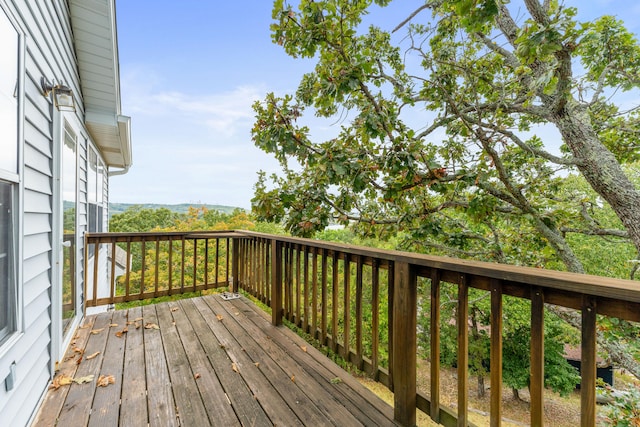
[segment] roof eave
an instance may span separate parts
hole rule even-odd
[[[131,148],[131,118],[121,114],[121,100],[115,0],[70,0],[69,4],[74,35],[74,41],[82,91],[82,101],[85,113],[85,124],[108,166],[128,170],[132,163]]]

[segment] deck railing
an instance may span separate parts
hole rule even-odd
[[[500,425],[502,417],[502,325],[503,295],[531,301],[530,384],[532,425],[543,425],[544,371],[544,313],[550,305],[579,311],[581,323],[581,425],[590,427],[596,424],[596,314],[640,322],[640,286],[637,282],[561,272],[422,255],[250,232],[231,232],[100,234],[87,235],[85,248],[94,245],[94,260],[86,265],[86,281],[94,287],[85,291],[87,306],[102,305],[230,285],[235,290],[242,289],[271,307],[272,322],[277,326],[286,319],[393,391],[395,419],[403,425],[415,425],[417,408],[444,425],[468,425],[469,289],[477,289],[491,297],[490,347],[491,426]],[[440,369],[440,293],[444,286],[457,286],[457,408],[455,412],[441,404]],[[422,297],[431,299],[429,319],[431,381],[429,394],[417,391],[418,302]],[[116,281],[114,263],[110,264],[109,295],[100,295],[100,251],[102,245],[123,246],[128,255],[123,275]],[[140,274],[131,278],[133,245],[138,245]]]

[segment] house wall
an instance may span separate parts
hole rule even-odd
[[[55,328],[55,288],[54,239],[61,213],[54,212],[54,189],[55,131],[61,125],[54,120],[61,120],[51,103],[51,97],[44,98],[40,86],[41,77],[62,81],[70,87],[76,95],[77,111],[64,116],[78,124],[83,124],[84,108],[80,96],[81,92],[74,50],[67,0],[0,0],[0,5],[16,22],[22,33],[22,48],[20,53],[23,64],[21,76],[23,89],[18,95],[23,114],[21,118],[23,148],[19,204],[20,208],[18,271],[18,335],[0,348],[0,425],[22,426],[28,423],[51,379],[53,366],[63,346]],[[78,136],[78,202],[77,233],[81,237],[87,226],[87,145],[92,144],[85,129],[80,129]],[[4,382],[14,362],[16,366],[15,386],[7,392]],[[78,256],[82,254],[83,238],[78,240]],[[79,256],[80,273],[77,277],[82,280],[83,260]]]

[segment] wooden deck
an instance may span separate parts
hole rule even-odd
[[[200,426],[211,425],[222,426],[243,425],[250,426],[393,425],[393,409],[363,386],[353,377],[285,327],[272,327],[264,312],[243,298],[225,302],[219,294],[89,316],[78,330],[64,360],[60,362],[58,374],[65,374],[75,379],[94,375],[88,383],[64,385],[48,391],[34,426]],[[115,382],[104,386],[97,386],[100,375],[113,375]]]

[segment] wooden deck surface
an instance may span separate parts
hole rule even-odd
[[[77,332],[64,360],[60,362],[58,373],[77,379],[93,375],[93,379],[83,384],[73,383],[49,390],[33,426],[231,426],[235,425],[256,426],[325,426],[382,426],[393,425],[393,409],[325,356],[285,327],[272,327],[265,313],[243,298],[225,302],[218,294],[202,297],[88,316]],[[105,386],[97,386],[100,375],[113,376],[114,382]]]

